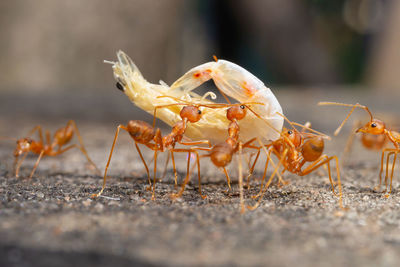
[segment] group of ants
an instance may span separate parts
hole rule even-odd
[[[281,175],[286,171],[302,176],[309,174],[322,166],[326,166],[333,194],[338,195],[335,191],[335,183],[338,187],[339,204],[342,209],[346,209],[342,203],[342,192],[340,179],[339,164],[337,156],[328,156],[323,154],[324,146],[324,140],[329,137],[310,128],[310,123],[300,124],[288,120],[285,116],[280,114],[291,125],[290,129],[284,128],[277,140],[264,144],[258,138],[254,138],[244,143],[240,141],[240,131],[239,122],[250,112],[259,117],[251,108],[251,105],[242,103],[210,105],[204,104],[194,104],[178,99],[176,105],[182,106],[180,113],[181,120],[176,122],[169,134],[162,136],[160,129],[155,127],[156,110],[165,106],[159,106],[154,111],[153,126],[141,120],[131,120],[125,125],[118,125],[104,173],[102,189],[90,197],[95,198],[101,196],[106,186],[107,172],[118,136],[121,129],[129,133],[134,141],[136,148],[146,170],[149,184],[147,189],[152,191],[152,199],[155,199],[157,156],[159,152],[169,151],[167,165],[171,155],[176,187],[178,183],[178,176],[174,157],[174,153],[188,153],[186,176],[178,192],[170,196],[174,199],[181,197],[188,182],[193,169],[197,165],[198,175],[199,193],[202,199],[207,198],[201,192],[200,158],[209,157],[214,165],[222,170],[226,176],[229,192],[231,188],[231,181],[226,167],[232,160],[234,154],[238,154],[239,187],[240,195],[240,209],[243,213],[246,208],[252,210],[257,208],[274,177],[278,177],[280,184],[286,184]],[[347,104],[331,102],[320,102],[319,105],[333,105],[351,107],[350,111],[334,134],[337,135],[354,110],[359,107],[369,113],[370,119],[366,124],[353,130],[351,137],[356,133],[361,133],[362,144],[369,149],[378,149],[382,152],[380,167],[378,188],[380,188],[385,165],[385,196],[389,197],[392,190],[392,181],[397,155],[400,151],[400,133],[387,129],[384,122],[374,118],[368,107],[358,104]],[[98,168],[90,158],[86,150],[75,122],[71,119],[66,126],[57,130],[51,139],[50,133],[46,130],[44,139],[41,126],[37,126],[31,130],[28,137],[37,132],[40,140],[36,141],[29,137],[18,139],[14,153],[15,159],[14,164],[15,176],[19,178],[19,171],[22,163],[29,152],[39,155],[28,178],[32,177],[41,159],[46,156],[57,156],[73,148],[78,148],[85,156],[90,164],[99,172]],[[227,139],[223,142],[213,145],[207,140],[194,141],[188,140],[184,137],[185,131],[189,123],[196,123],[202,118],[202,112],[200,108],[226,108],[226,117],[229,121]],[[254,162],[248,162],[247,188],[249,185],[249,179],[253,173],[261,152],[264,151],[267,157],[259,191],[253,198],[257,200],[256,205],[250,206],[244,204],[243,189],[242,160],[242,153],[244,149],[253,150]],[[154,151],[154,169],[153,180],[138,144],[143,145]],[[333,159],[336,163],[337,179],[336,183],[332,180],[330,163]],[[266,178],[269,163],[275,168],[267,181]],[[75,133],[80,144],[68,145]],[[196,155],[196,162],[192,169],[190,163],[192,154]],[[395,147],[389,149],[386,145],[389,141]],[[272,161],[271,154],[276,156],[278,163]],[[177,143],[189,148],[176,148]],[[394,163],[389,164],[392,155]],[[198,151],[207,152],[200,155]],[[388,190],[389,180],[390,176],[390,185]]]

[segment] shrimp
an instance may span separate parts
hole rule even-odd
[[[157,117],[172,127],[180,118],[180,108],[171,104],[177,102],[170,98],[164,98],[159,96],[170,96],[196,104],[216,104],[205,97],[210,94],[214,100],[216,95],[208,91],[203,97],[191,91],[206,81],[212,78],[220,91],[240,102],[261,102],[265,105],[258,106],[255,111],[263,118],[257,118],[254,114],[250,114],[240,122],[242,130],[240,141],[259,137],[266,141],[273,141],[280,137],[278,133],[270,128],[274,128],[280,130],[283,125],[283,118],[277,115],[277,112],[282,113],[282,108],[273,93],[260,80],[243,68],[229,61],[219,60],[201,65],[190,70],[179,79],[170,87],[160,80],[160,84],[153,84],[146,81],[133,61],[123,51],[117,51],[118,62],[104,61],[113,65],[114,76],[117,82],[117,88],[124,92],[133,103],[151,115],[157,106],[168,106],[157,113]],[[213,143],[224,142],[227,137],[226,126],[229,122],[223,109],[211,109],[204,113],[201,120],[188,126],[184,136],[194,140],[206,139]],[[263,119],[269,123],[263,123]]]

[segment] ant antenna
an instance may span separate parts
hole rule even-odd
[[[354,104],[349,104],[333,102],[320,102],[317,104],[321,106],[324,105],[332,105],[341,106],[352,107],[352,108],[348,114],[339,127],[335,130],[334,135],[337,136],[341,130],[345,123],[353,112],[357,107],[364,109],[370,116],[371,122],[373,119],[373,118],[372,114],[368,108],[368,107],[358,104],[360,103]]]
[[[294,122],[292,122],[292,124],[303,128],[317,135],[319,135],[326,139],[331,140],[330,136],[329,136],[325,134],[308,127],[308,126],[298,123]],[[309,134],[311,134],[310,132]]]

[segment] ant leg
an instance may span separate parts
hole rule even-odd
[[[325,164],[327,164],[328,168],[329,178],[332,188],[334,195],[336,195],[335,191],[334,190],[334,185],[331,176],[330,160],[334,159],[336,163],[337,181],[339,192],[339,205],[341,209],[346,210],[343,205],[342,196],[342,189],[340,176],[339,161],[337,157],[338,156],[333,156],[329,157],[325,155],[323,155],[315,162],[318,164],[313,164],[307,167],[305,170],[298,174],[299,176],[303,176],[308,174],[312,172],[320,167]]]
[[[394,154],[394,152],[389,152],[388,154],[387,152],[386,160],[386,164],[385,179],[385,191],[383,192],[387,192],[388,184],[388,175],[389,169],[390,165],[389,167],[390,156]]]
[[[191,158],[190,156],[192,151],[190,149],[188,152],[187,168],[187,172],[186,177],[182,184],[180,191],[177,193],[175,193],[171,194],[171,198],[174,199],[182,196],[184,190],[186,185],[189,181],[190,175],[190,162]]]
[[[37,160],[33,168],[29,177],[30,179],[32,178],[35,171],[40,161],[43,156],[45,151],[43,150],[42,150],[39,155]]]
[[[139,155],[145,167],[146,171],[148,177],[149,187],[146,188],[146,190],[151,190],[151,185],[152,185],[150,176],[149,169],[144,159],[140,149],[136,141],[135,144],[135,145]]]
[[[394,157],[397,157],[397,154],[399,151],[398,149],[384,148],[382,151],[381,163],[381,167],[379,175],[380,179],[379,187],[377,188],[380,188],[381,182],[381,177],[383,170],[384,158],[384,154],[385,152],[389,152],[387,156],[386,169],[385,182],[385,186],[386,190],[384,192],[388,191],[387,190],[388,169],[389,167],[389,156],[393,154],[395,154],[396,156]],[[392,167],[394,171],[394,167],[392,165]],[[393,172],[392,170],[392,174],[393,176]],[[375,190],[377,187],[374,188],[374,189]],[[395,164],[395,162],[392,163]]]
[[[49,145],[51,145],[51,138],[50,133],[47,129],[45,133],[46,139],[46,143]]]
[[[200,157],[197,151],[194,150],[194,151],[196,154],[196,159],[198,171],[198,177],[199,189],[199,193],[202,199],[204,199],[208,196],[202,194],[201,188],[201,184],[200,167]]]
[[[238,163],[239,181],[239,185],[240,203],[240,212],[242,215],[245,211],[244,199],[243,194],[243,182],[242,165],[242,143],[239,142],[239,156]]]
[[[379,191],[381,186],[382,178],[383,167],[384,161],[384,155],[386,150],[384,149],[383,148],[381,155],[381,166],[379,174],[379,182],[378,186],[376,186],[375,185],[374,190]]]
[[[14,165],[15,173],[15,177],[18,178],[19,176],[19,170],[22,163],[25,159],[28,153],[29,152],[25,152],[25,153],[21,160],[18,161],[18,157],[15,157]]]
[[[91,195],[91,198],[95,198],[100,196],[103,192],[105,188],[106,184],[107,176],[107,172],[111,159],[116,142],[119,134],[120,129],[122,129],[126,131],[128,131],[128,129],[123,125],[119,125],[117,128],[117,129],[113,142],[109,156],[105,169],[103,180],[103,184],[101,189],[99,193]]]
[[[228,173],[225,166],[224,168],[223,166],[224,173],[226,177],[228,185],[228,189],[225,193],[229,194],[227,193],[231,192],[231,181]]]
[[[164,179],[166,175],[167,171],[168,164],[170,159],[170,155],[171,154],[167,153],[167,158],[165,162],[163,173],[161,177],[161,179]]]
[[[156,179],[157,163],[157,151],[159,150],[155,149],[154,152],[154,171],[153,184],[152,199],[153,200],[155,200],[155,189]]]
[[[392,181],[395,165],[397,157],[397,155],[399,151],[393,152],[394,154],[394,156],[392,166],[390,181],[390,188],[388,194],[385,195],[386,199],[387,198],[390,196],[392,189]]]
[[[398,150],[396,149],[384,148],[382,151],[381,162],[381,166],[379,174],[379,182],[378,186],[374,187],[374,190],[378,191],[379,190],[381,185],[382,177],[384,162],[384,158],[385,152],[395,152]],[[388,176],[388,172],[386,169],[386,177]],[[387,178],[385,178],[385,181],[387,181]]]
[[[187,146],[195,145],[206,144],[210,147],[212,147],[212,146],[209,140],[201,140],[197,141],[192,141],[184,142],[180,141],[177,143],[184,145],[189,145]]]
[[[247,182],[246,186],[249,191],[250,188],[250,178],[252,175],[254,171],[254,169],[260,155],[261,149],[262,148],[259,148],[253,163],[249,169],[249,172],[247,177],[246,178]]]
[[[196,162],[198,173],[198,179],[199,189],[199,193],[202,199],[204,199],[208,196],[202,194],[201,185],[200,165],[200,156],[198,152],[194,149],[198,149],[196,146],[195,148],[187,149],[173,149],[174,152],[187,152],[188,154],[188,161],[190,161],[190,155],[191,153],[195,153],[196,155]],[[188,179],[188,175],[184,182],[179,193],[172,197],[179,197],[181,196],[183,192],[185,187],[189,180]],[[190,177],[194,167],[194,164],[191,170],[190,168],[189,174],[189,178]],[[189,163],[188,167],[189,169],[189,165],[190,165]]]
[[[269,179],[262,190],[261,194],[258,200],[255,205],[246,207],[250,210],[255,210],[260,204],[262,200],[264,195],[267,190],[273,179],[276,174],[279,174],[279,168],[282,163],[283,163],[283,159],[285,158],[288,151],[288,149],[286,149],[283,154],[278,164],[276,165],[274,170]],[[271,162],[272,163],[273,163],[272,159]]]
[[[174,176],[175,187],[177,187],[177,178],[178,180],[176,166],[174,156],[174,154],[172,150],[170,150],[171,157],[172,161]]]
[[[257,198],[262,194],[263,186],[265,180],[268,167],[270,159],[271,150],[269,148],[268,151],[266,162],[264,168],[264,170],[260,186],[260,190],[258,194],[254,196],[252,196],[253,199]]]
[[[96,172],[96,173],[100,175],[100,171],[97,167],[95,163],[92,161],[87,152],[84,146],[83,141],[80,134],[77,126],[74,120],[70,120],[69,122],[68,120],[67,126],[70,125],[72,125],[77,136],[78,140],[80,144],[80,149],[81,151],[85,156],[90,164],[95,168]]]

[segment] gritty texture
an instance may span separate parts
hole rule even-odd
[[[258,209],[240,215],[236,163],[230,169],[233,192],[226,193],[227,187],[224,175],[209,164],[208,159],[202,159],[202,189],[207,198],[201,199],[198,192],[197,180],[194,176],[180,199],[172,200],[170,196],[176,191],[171,165],[165,177],[156,184],[155,201],[151,201],[151,192],[147,191],[147,176],[129,137],[124,132],[118,142],[109,172],[110,178],[102,198],[90,199],[90,195],[100,190],[102,178],[89,168],[83,155],[76,149],[55,158],[43,158],[33,179],[27,178],[37,157],[28,157],[21,167],[21,178],[14,178],[12,170],[14,142],[1,141],[0,148],[0,266],[130,266],[134,264],[146,266],[216,266],[248,265],[256,266],[397,266],[400,261],[400,208],[399,173],[395,173],[393,194],[388,198],[372,188],[377,184],[379,153],[366,151],[357,143],[346,166],[341,169],[345,205],[349,211],[341,211],[337,197],[333,195],[326,172],[323,168],[305,177],[285,174],[284,179],[290,183],[284,186],[272,185],[264,196]],[[1,136],[22,137],[38,123],[53,132],[72,118],[76,119],[87,149],[94,162],[103,171],[117,124],[126,122],[126,117],[113,120],[107,117],[88,119],[83,115],[75,117],[68,112],[68,102],[57,109],[59,117],[41,107],[38,113],[29,111],[36,101],[21,97],[26,103],[27,115],[17,116],[18,106],[13,110],[6,98],[2,98]],[[331,133],[346,114],[334,108],[313,107],[318,100],[339,100],[328,95],[313,93],[313,97],[298,104],[304,94],[293,91],[285,91],[278,96],[288,116],[297,121],[311,120],[315,128]],[[258,164],[249,190],[245,189],[246,204],[255,204],[251,197],[257,193],[265,157]],[[351,123],[340,136],[329,142],[326,149],[327,154],[341,154]],[[185,176],[186,155],[176,155],[180,182]],[[353,100],[353,96],[342,92],[341,96],[351,102],[370,99],[360,94],[360,100]],[[88,101],[81,110],[91,107],[92,112],[101,107]],[[160,179],[166,156],[161,154],[159,167]],[[146,160],[150,161],[153,154],[143,147]],[[48,99],[49,104],[62,99],[55,97]],[[124,108],[116,107],[113,112],[125,112]],[[94,103],[104,103],[99,100],[94,99]],[[293,103],[293,94],[298,103]],[[364,113],[358,115],[365,120]],[[130,111],[130,118],[136,114]],[[371,110],[378,110],[378,105]]]

